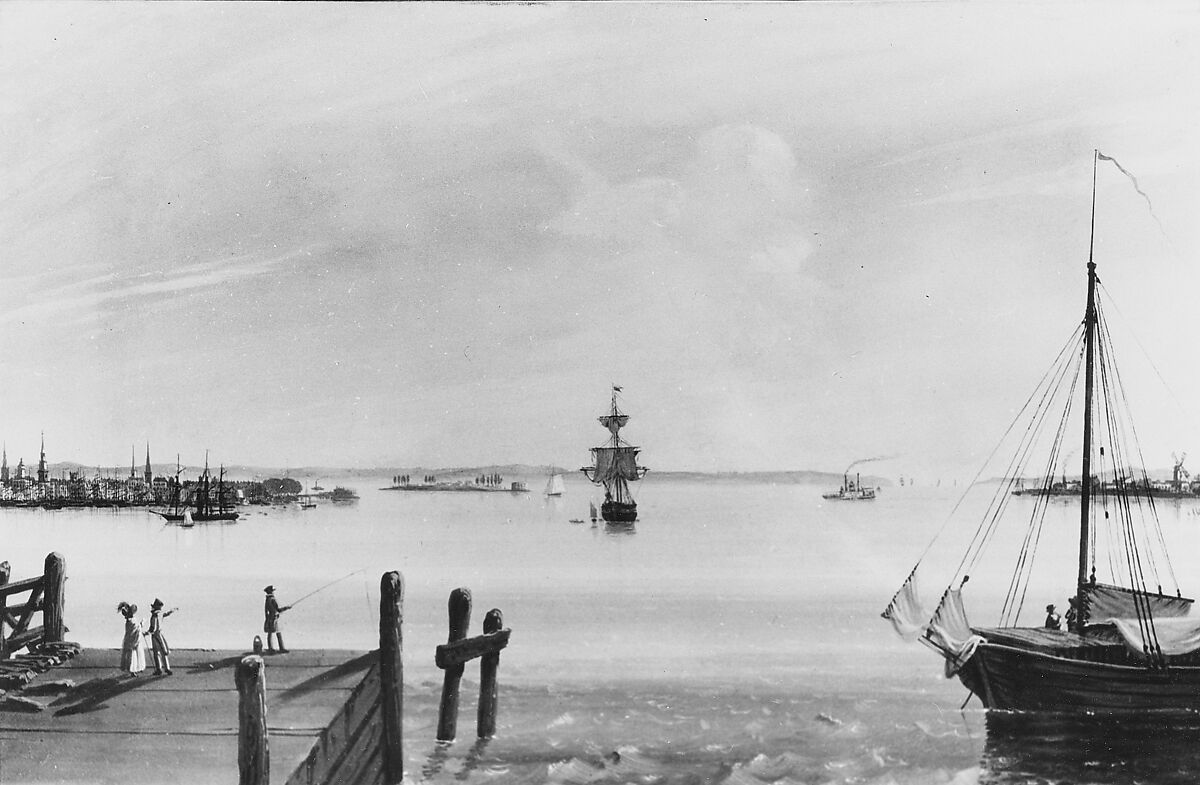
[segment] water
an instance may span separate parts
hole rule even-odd
[[[812,486],[655,480],[652,474],[639,488],[640,520],[632,529],[569,523],[586,515],[591,486],[569,477],[565,496],[379,492],[387,478],[357,483],[360,502],[309,509],[252,507],[236,525],[167,526],[146,511],[0,511],[0,543],[17,579],[38,573],[46,553],[57,550],[67,557],[67,636],[90,647],[116,648],[122,632],[117,601],[136,601],[144,615],[155,596],[180,610],[165,622],[173,646],[244,649],[261,629],[263,586],[273,583],[284,605],[336,579],[283,616],[288,647],[375,648],[379,576],[394,568],[405,575],[406,748],[410,778],[441,782],[810,784],[815,783],[1074,783],[1195,782],[1200,775],[1200,724],[1087,725],[1059,718],[986,718],[958,682],[944,679],[936,655],[898,640],[878,615],[957,499],[955,488],[887,488],[871,503],[824,502]],[[458,585],[471,588],[475,604],[471,632],[478,632],[485,610],[499,607],[514,636],[501,661],[499,734],[489,744],[441,746],[432,743],[441,673],[433,664],[433,648],[446,639],[446,596]],[[1047,518],[1041,561],[1068,566],[1031,585],[1029,624],[1047,601],[1063,602],[1073,578],[1074,505],[1055,504]],[[1188,505],[1163,505],[1164,536],[1182,553],[1196,553],[1198,523]],[[966,595],[973,621],[992,624],[1001,595],[981,570]],[[469,739],[476,691],[466,685],[459,737]]]

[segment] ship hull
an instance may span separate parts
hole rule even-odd
[[[235,512],[222,512],[218,513],[192,513],[191,520],[195,523],[234,521],[239,518],[239,513]],[[168,522],[181,523],[186,520],[183,513],[178,513],[155,511]]]
[[[1200,712],[1200,667],[1191,665],[1154,669],[1137,666],[1103,663],[983,642],[958,673],[963,684],[982,701],[987,709],[1017,711],[1078,712],[1112,714],[1149,711]]]
[[[608,522],[617,522],[624,523],[635,522],[637,518],[637,507],[636,503],[630,502],[626,503],[613,501],[610,500],[603,503],[601,507],[601,514],[604,520]]]

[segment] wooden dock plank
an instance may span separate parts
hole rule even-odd
[[[173,676],[153,676],[151,669],[134,679],[120,674],[117,650],[90,650],[36,678],[32,685],[66,679],[76,682],[72,689],[33,695],[48,708],[40,713],[0,711],[0,770],[5,781],[37,782],[156,782],[225,783],[237,781],[237,695],[233,673],[242,652],[179,650],[172,653]],[[333,720],[376,659],[366,652],[294,651],[287,655],[265,656],[269,739],[273,777],[282,782],[302,762],[325,727]]]

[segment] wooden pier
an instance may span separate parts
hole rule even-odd
[[[73,659],[63,659],[19,689],[19,696],[0,694],[0,782],[45,783],[80,782],[163,782],[315,785],[396,785],[404,778],[403,578],[395,571],[381,576],[379,648],[373,651],[298,651],[271,656],[254,651],[173,650],[173,675],[154,676],[149,669],[136,677],[120,671],[120,650],[85,650]],[[442,698],[437,737],[444,742],[454,738],[458,685],[465,663],[480,658],[482,687],[477,735],[484,739],[494,734],[497,699],[496,676],[500,651],[507,645],[510,633],[495,608],[485,618],[483,636],[465,638],[470,612],[470,590],[456,589],[450,596],[450,641],[435,652],[436,667],[445,668],[448,687]],[[48,621],[61,618],[61,605],[55,605]]]
[[[245,653],[232,651],[173,650],[173,676],[126,676],[119,671],[120,650],[89,650],[37,677],[21,694],[46,709],[9,707],[0,713],[0,782],[47,783],[76,782],[164,783],[173,782],[233,784],[239,782],[239,739],[238,694],[234,674]],[[297,651],[266,658],[267,729],[274,782],[285,783],[291,773],[301,768],[377,660],[372,652]]]

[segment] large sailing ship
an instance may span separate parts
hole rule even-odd
[[[190,488],[179,482],[179,469],[170,488],[170,500],[166,509],[153,511],[169,522],[176,523],[229,522],[239,519],[239,514],[230,502],[224,480],[224,470],[222,466],[215,482],[211,476],[206,460],[204,472]]]
[[[923,555],[883,614],[902,636],[918,639],[944,657],[947,677],[956,676],[988,709],[1113,714],[1150,711],[1193,712],[1200,710],[1200,620],[1187,616],[1194,602],[1178,589],[1144,468],[1132,466],[1142,458],[1113,356],[1109,330],[1094,255],[1097,162],[1113,160],[1097,151],[1093,163],[1092,222],[1087,268],[1087,299],[1083,319],[1014,423],[1027,419],[1014,457],[933,614],[924,613],[916,582]],[[1029,513],[1024,534],[1016,532],[1017,557],[996,628],[970,625],[962,596],[972,571],[982,568],[980,559],[1005,519],[1012,488],[1036,445],[1049,445],[1050,458],[1043,465],[1046,488],[1061,466],[1059,456],[1079,448],[1064,448],[1064,439],[1075,419],[1068,416],[1078,397],[1083,397],[1081,478],[1090,478],[1076,487],[1080,503],[1078,547],[1064,630],[1052,605],[1040,626],[1019,625],[1048,503],[1046,495],[1034,496],[1031,503],[1015,505]],[[1116,482],[1132,473],[1140,476],[1140,482]],[[1107,482],[1108,493],[1096,492]]]
[[[628,482],[640,480],[648,470],[636,464],[639,448],[632,445],[620,437],[620,429],[628,423],[630,417],[618,410],[617,395],[621,388],[613,385],[610,411],[597,419],[610,432],[610,438],[604,445],[590,448],[593,458],[593,465],[580,469],[590,481],[605,488],[605,498],[601,505],[601,515],[606,522],[629,523],[637,520],[637,506],[629,487]]]

